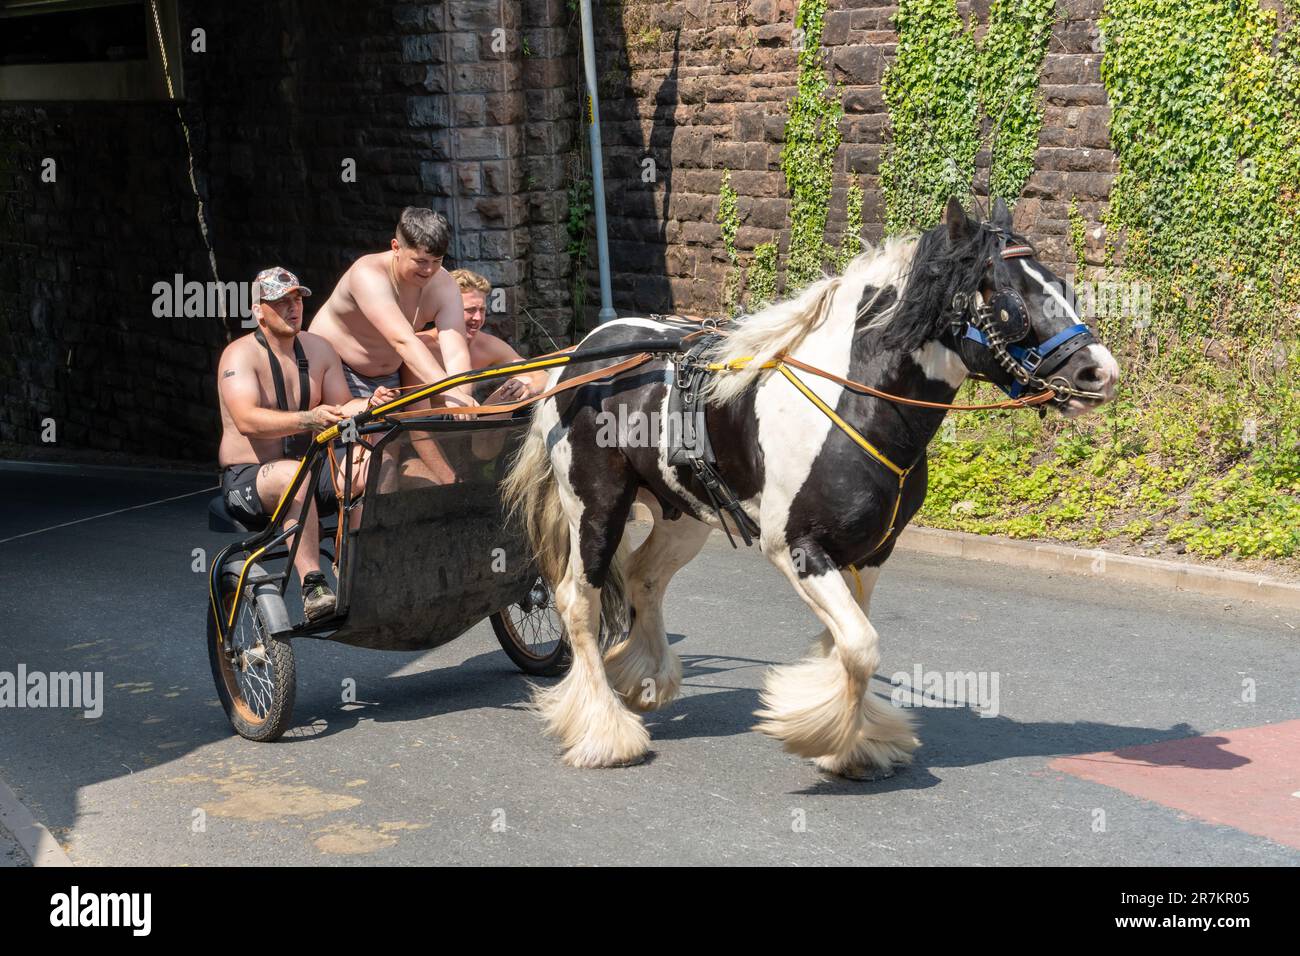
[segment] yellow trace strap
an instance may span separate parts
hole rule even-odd
[[[868,554],[868,557],[883,547],[895,530],[903,492],[906,480],[912,469],[900,467],[849,424],[818,396],[779,358],[763,363],[760,368],[775,368],[842,431],[873,459],[897,476],[899,483],[887,528],[880,540]],[[724,362],[712,363],[706,366],[710,371],[742,371],[754,359],[751,355]],[[856,567],[850,565],[860,598],[862,594],[862,586]]]
[[[858,600],[861,601],[863,594],[863,588],[859,572],[855,565],[849,564],[848,568],[852,575],[855,585]]]
[[[745,369],[753,359],[751,355],[724,362],[709,363],[703,367],[710,371],[739,371]],[[758,367],[765,369],[780,367],[780,363],[776,360],[769,360]]]
[[[893,462],[840,416],[797,377],[785,364],[781,363],[776,366],[781,373],[821,411],[870,456],[888,469],[902,480],[910,469],[904,469]]]

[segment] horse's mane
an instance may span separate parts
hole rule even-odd
[[[762,365],[779,354],[791,352],[828,317],[833,296],[845,279],[866,272],[866,280],[879,286],[894,285],[906,268],[912,244],[910,240],[890,239],[876,247],[869,247],[850,262],[842,276],[824,278],[812,284],[794,298],[774,304],[751,315],[742,316],[727,326],[728,333],[709,351],[708,360],[712,362],[728,362],[743,358],[751,359],[742,371],[709,377],[704,388],[710,401],[725,404],[740,395],[760,374]]]
[[[995,277],[1001,285],[1007,282],[1006,265],[998,253],[999,235],[994,230],[975,226],[966,237],[954,243],[950,242],[947,225],[940,224],[919,236],[898,304],[884,312],[866,327],[874,337],[873,345],[880,350],[911,352],[941,335],[953,297],[958,291],[974,292],[980,280],[984,262],[991,257],[994,263]],[[1009,243],[1026,243],[1023,237],[1007,232]]]

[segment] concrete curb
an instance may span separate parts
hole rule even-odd
[[[1182,591],[1220,598],[1257,602],[1300,611],[1300,586],[1262,575],[1164,560],[1119,554],[1098,549],[1080,549],[1059,545],[1036,543],[955,531],[908,526],[900,536],[898,546],[906,550],[932,555],[986,561],[1039,570],[1097,577],[1159,589]],[[652,521],[649,509],[638,501],[633,509],[633,520]]]
[[[1099,549],[1080,549],[1057,545],[1018,541],[999,537],[909,526],[900,536],[899,547],[926,554],[1001,563],[1025,568],[1099,577],[1160,589],[1185,591],[1214,597],[1259,602],[1300,611],[1300,586],[1257,574],[1187,564],[1165,560],[1117,554]]]
[[[0,826],[10,832],[28,856],[34,867],[70,867],[74,865],[49,830],[37,820],[9,787],[0,780]]]

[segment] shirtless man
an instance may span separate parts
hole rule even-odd
[[[311,294],[292,273],[277,267],[260,272],[255,280],[253,314],[258,324],[257,330],[232,342],[223,352],[218,365],[218,390],[223,432],[219,450],[222,491],[229,511],[249,528],[265,527],[297,470],[299,458],[306,452],[312,432],[319,432],[371,405],[393,400],[397,393],[380,386],[367,398],[351,398],[341,361],[327,340],[302,330],[303,297]],[[322,487],[316,490],[293,562],[302,582],[304,610],[309,621],[318,619],[332,612],[336,600],[320,569],[317,501],[333,501],[328,468],[322,470]],[[309,491],[304,481],[293,500],[292,515],[297,515]]]
[[[449,274],[457,285],[462,299],[465,331],[468,341],[470,368],[476,370],[492,365],[519,361],[523,358],[504,340],[482,330],[486,316],[486,299],[492,285],[486,277],[466,269],[458,269]],[[502,404],[519,401],[540,393],[545,389],[548,376],[546,369],[515,376],[505,381],[483,404]],[[418,333],[417,337],[424,341],[436,359],[442,361],[440,333],[432,330]],[[402,377],[402,385],[411,384],[404,369]]]
[[[470,369],[470,358],[459,289],[442,265],[451,234],[446,218],[426,208],[408,207],[402,211],[390,250],[362,256],[347,270],[312,321],[310,330],[327,341],[341,357],[351,395],[366,398],[379,386],[396,388],[400,381],[399,370],[405,369],[412,384],[428,384]],[[472,404],[469,390],[463,386],[440,395],[449,406]],[[432,325],[439,332],[440,354],[436,357],[416,333]]]

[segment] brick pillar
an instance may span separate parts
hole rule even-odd
[[[568,205],[567,191],[571,181],[578,137],[586,134],[578,122],[579,96],[579,45],[575,31],[568,28],[570,17],[564,0],[523,0],[521,6],[529,55],[523,58],[525,93],[523,187],[528,207],[529,274],[526,289],[527,318],[520,312],[520,338],[534,346],[533,351],[544,351],[551,345],[548,335],[562,345],[573,314],[569,275],[571,258],[566,254]]]
[[[517,342],[549,344],[539,325],[558,338],[569,317],[564,225],[566,215],[564,153],[572,149],[574,54],[567,35],[564,0],[453,0],[444,4],[401,5],[394,10],[394,21],[405,34],[402,41],[403,75],[412,91],[406,108],[409,124],[430,132],[430,154],[420,165],[420,183],[431,205],[447,214],[453,229],[452,264],[483,273],[500,293],[489,297],[489,328]],[[525,308],[535,322],[522,320]]]

